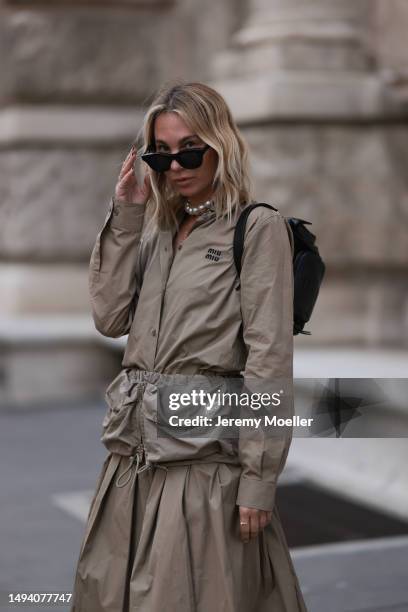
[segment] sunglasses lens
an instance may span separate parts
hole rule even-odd
[[[171,160],[166,156],[162,154],[156,153],[151,153],[142,155],[142,159],[154,170],[157,172],[163,172],[169,170],[171,164]]]
[[[201,165],[203,156],[201,152],[197,151],[186,151],[179,154],[180,165],[187,169],[193,169],[197,168]]]

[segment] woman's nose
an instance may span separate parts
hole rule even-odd
[[[173,159],[171,163],[170,169],[174,171],[178,171],[181,167],[179,163],[175,160]]]

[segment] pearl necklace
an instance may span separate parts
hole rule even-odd
[[[204,210],[209,209],[213,207],[213,201],[211,200],[207,200],[207,201],[195,207],[191,206],[189,202],[185,202],[185,210],[188,214],[193,215],[198,215]]]

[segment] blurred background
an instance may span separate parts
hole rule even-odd
[[[408,2],[404,0],[70,0],[0,0],[0,370],[2,513],[3,561],[0,589],[69,589],[90,496],[105,453],[99,441],[105,387],[119,371],[126,339],[110,340],[97,333],[91,320],[87,281],[90,252],[104,219],[122,162],[138,131],[147,102],[162,83],[173,78],[204,81],[224,95],[250,148],[255,198],[275,205],[283,214],[309,220],[327,269],[309,329],[313,335],[295,337],[295,371],[299,402],[303,402],[303,380],[313,378],[405,379],[408,371]],[[285,526],[310,610],[408,610],[408,592],[402,588],[404,559],[408,552],[408,445],[396,431],[395,438],[294,439],[280,489]],[[408,420],[407,394],[394,392],[381,417],[406,424]]]

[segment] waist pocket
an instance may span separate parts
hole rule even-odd
[[[138,412],[140,412],[144,389],[143,383],[131,380],[126,370],[122,370],[119,374],[108,387],[105,393],[105,398],[108,408],[102,422],[102,431],[101,441],[109,451],[125,455],[132,455],[141,444],[142,439],[142,435],[139,424]]]

